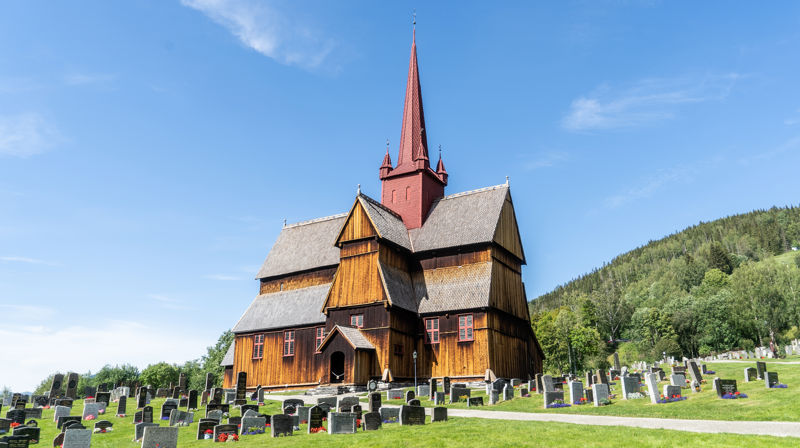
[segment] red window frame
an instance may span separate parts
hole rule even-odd
[[[283,357],[295,356],[295,330],[285,330],[284,333],[284,346]]]
[[[353,326],[359,328],[363,328],[364,324],[363,320],[364,316],[363,314],[355,314],[351,315],[351,326]]]
[[[265,334],[257,334],[253,336],[253,348],[252,359],[262,359],[264,351],[264,344]]]
[[[325,327],[316,327],[315,334],[315,341],[316,353],[320,353],[320,347],[325,337]]]
[[[458,339],[460,342],[465,341],[474,341],[474,323],[473,314],[463,314],[458,316],[459,331],[458,335]]]
[[[439,318],[424,318],[426,333],[426,344],[438,344],[440,335],[439,330]]]

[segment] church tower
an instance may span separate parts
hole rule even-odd
[[[414,31],[406,90],[399,152],[397,164],[393,168],[388,148],[379,172],[382,183],[381,203],[402,217],[403,222],[408,229],[418,228],[422,226],[433,202],[437,199],[443,197],[448,175],[440,156],[436,172],[431,168],[429,159],[416,49],[415,36]]]

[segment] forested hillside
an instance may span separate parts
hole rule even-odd
[[[747,348],[798,336],[797,326],[800,319],[800,258],[792,248],[800,246],[800,206],[755,211],[696,225],[618,256],[609,263],[530,302],[534,328],[548,358],[547,367],[556,370],[590,367],[603,363],[609,351],[618,348],[623,357],[656,359],[663,353],[693,356],[740,347]]]

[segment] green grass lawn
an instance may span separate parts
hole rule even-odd
[[[550,413],[564,413],[640,417],[650,417],[692,419],[777,421],[800,421],[800,365],[781,365],[777,362],[768,364],[768,370],[778,372],[780,382],[788,385],[788,389],[767,389],[762,381],[745,383],[743,372],[745,367],[755,367],[755,360],[751,364],[737,363],[718,363],[708,364],[709,370],[714,370],[716,374],[703,376],[707,381],[701,393],[691,393],[688,388],[683,391],[688,400],[664,404],[651,404],[649,398],[630,400],[614,399],[612,405],[595,408],[592,404],[553,409],[543,409],[543,396],[533,393],[530,398],[520,398],[518,390],[516,399],[477,409],[503,411]],[[726,379],[736,379],[739,390],[750,397],[746,399],[732,400],[719,399],[712,389],[712,382],[714,375]],[[488,399],[483,390],[472,389],[472,396],[482,396],[488,405]],[[466,409],[466,403],[447,404],[448,408]],[[616,385],[612,385],[612,392],[621,395],[621,385],[618,381]],[[427,407],[434,406],[430,400],[422,399],[421,404]],[[403,404],[402,400],[383,400],[388,404]],[[658,385],[660,391],[667,382],[663,382]],[[565,391],[565,400],[569,401],[569,392]],[[646,388],[642,387],[642,393],[646,395]]]
[[[462,418],[453,418],[448,421],[420,426],[401,426],[397,424],[386,425],[378,431],[344,435],[331,435],[324,433],[309,435],[305,434],[305,425],[301,425],[302,431],[291,437],[271,439],[268,434],[241,437],[236,446],[251,447],[267,445],[281,447],[288,446],[299,447],[323,445],[334,448],[348,448],[356,446],[398,447],[457,446],[461,447],[578,446],[654,447],[679,445],[702,446],[731,446],[746,444],[748,448],[765,447],[797,446],[800,440],[792,438],[714,434],[699,434],[686,432],[618,427],[607,427],[538,422],[519,422]],[[132,441],[133,433],[132,414],[123,418],[115,417],[116,404],[111,403],[104,418],[114,423],[114,431],[103,434],[93,434],[92,448],[117,447],[136,447],[140,445]],[[197,423],[179,429],[179,447],[217,446],[212,441],[196,440]],[[39,423],[42,430],[41,447],[50,446],[58,431],[52,419],[53,409],[46,409]],[[268,402],[260,410],[265,413],[276,413],[280,406],[278,402]],[[83,404],[82,400],[76,400],[71,415],[80,415]],[[156,399],[151,404],[157,419],[163,399]],[[93,421],[83,422],[89,428],[93,427]],[[205,410],[196,412],[196,421]],[[166,421],[161,421],[162,426],[166,426]],[[232,415],[238,415],[238,411],[233,411]]]

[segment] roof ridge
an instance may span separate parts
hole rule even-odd
[[[402,217],[397,213],[376,200],[366,195],[367,194],[360,193],[360,197],[364,198],[369,202],[388,212],[394,216],[402,221]]]
[[[454,198],[468,195],[488,191],[490,191],[501,188],[508,188],[508,184],[500,184],[498,185],[485,187],[477,189],[456,193],[439,198],[438,200],[442,200]]]
[[[284,228],[292,228],[315,223],[326,221],[343,217],[347,217],[347,213],[341,213],[337,214],[313,219],[290,224],[284,226]]]

